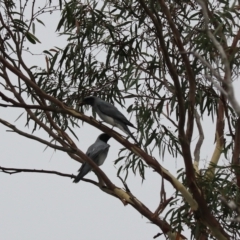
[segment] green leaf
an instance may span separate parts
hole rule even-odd
[[[41,19],[36,18],[37,21],[44,26],[46,25],[40,20]]]
[[[32,34],[29,32],[28,32],[25,34],[27,38],[31,43],[36,44],[36,41],[40,43],[42,43],[37,39],[39,38],[37,38]]]
[[[32,31],[34,35],[35,33],[35,23],[33,21],[32,26]]]
[[[31,44],[36,44],[36,42],[34,38],[33,39],[33,35],[28,32],[27,31],[25,35],[29,42],[33,43]]]

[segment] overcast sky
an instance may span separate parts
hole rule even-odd
[[[125,239],[136,239],[141,240],[152,239],[160,230],[130,206],[124,206],[121,201],[102,192],[97,188],[85,182],[74,184],[71,179],[54,175],[35,173],[22,173],[11,175],[0,173],[1,190],[0,213],[0,231],[1,239],[16,240],[48,240],[52,239],[65,240],[83,239],[87,240],[108,239],[120,240]],[[76,175],[80,164],[70,158],[67,154],[50,149],[44,150],[45,146],[35,141],[23,137],[15,133],[7,132],[7,128],[0,124],[0,166],[22,168],[52,170]],[[146,169],[146,180],[142,183],[140,177],[130,174],[127,183],[132,193],[152,211],[159,205],[161,180],[160,176],[149,169]],[[55,46],[66,46],[66,38],[58,37],[55,31],[58,21],[58,14],[45,15],[43,21],[47,24],[45,28],[40,25],[36,26],[36,35],[42,43],[35,46],[34,53],[40,53]],[[114,166],[113,161],[118,158],[118,151],[122,146],[112,138],[108,141],[111,146],[107,159],[101,168],[117,186],[122,187],[122,183],[116,176],[118,170]],[[76,129],[76,134],[79,138],[77,145],[85,152],[101,132],[93,127],[85,123],[81,129]],[[31,133],[31,129],[25,127],[26,120],[25,116],[14,122],[23,111],[20,109],[0,108],[0,118],[7,120],[22,130]],[[204,129],[211,137],[205,139],[201,156],[201,164],[205,165],[211,156],[214,144],[214,129],[210,121],[204,123]],[[160,158],[156,150],[153,156],[172,173],[176,175],[177,170],[183,167],[182,158],[173,159],[167,155],[164,160]],[[25,60],[30,66],[34,65],[44,66],[44,56],[33,57],[29,54]],[[171,196],[172,192],[171,187],[166,184],[167,198]],[[91,179],[98,180],[93,172],[86,176]],[[47,134],[38,131],[38,135],[48,139]],[[193,144],[196,143],[198,134],[195,132]],[[125,110],[119,108],[129,119]],[[90,115],[92,111],[88,111],[86,115]],[[166,239],[162,235],[159,239]]]

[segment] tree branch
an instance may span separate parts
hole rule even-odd
[[[199,167],[200,155],[200,151],[204,138],[204,134],[200,120],[200,117],[196,109],[195,112],[195,119],[199,134],[199,138],[195,147],[194,154],[194,167],[197,173],[199,172],[198,165]]]
[[[218,102],[218,111],[216,127],[216,145],[207,170],[205,174],[205,176],[211,179],[212,179],[215,173],[215,169],[218,162],[220,158],[224,145],[224,107],[223,103],[220,98]]]
[[[0,123],[1,123],[9,128],[10,128],[14,131],[13,132],[19,133],[18,134],[30,139],[32,139],[36,141],[40,142],[54,149],[56,149],[65,152],[69,152],[73,153],[75,152],[74,149],[73,149],[69,147],[62,147],[51,143],[40,138],[30,134],[24,132],[20,130],[13,125],[6,121],[0,118]],[[81,162],[83,162],[82,160]]]

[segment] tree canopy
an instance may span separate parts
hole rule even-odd
[[[240,142],[240,106],[235,97],[233,82],[238,80],[240,59],[239,42],[240,38],[239,13],[240,5],[239,1],[213,1],[201,0],[191,1],[151,0],[119,1],[71,0],[64,2],[59,0],[57,5],[50,0],[41,8],[36,8],[36,2],[6,0],[2,0],[0,14],[0,63],[0,107],[7,111],[11,107],[24,109],[24,114],[18,117],[27,116],[26,126],[33,125],[32,134],[27,133],[1,117],[0,122],[20,135],[42,143],[51,148],[65,152],[71,158],[80,162],[86,161],[92,166],[98,177],[98,182],[87,179],[88,184],[94,184],[106,193],[119,199],[125,204],[129,204],[158,227],[160,232],[155,238],[163,234],[170,239],[188,239],[182,228],[187,227],[191,233],[191,239],[239,239],[239,198],[240,177],[239,164]],[[122,181],[123,186],[116,186],[102,170],[78,148],[75,142],[78,138],[75,128],[82,128],[82,121],[107,133],[122,145],[115,163],[118,168],[117,173]],[[115,130],[84,114],[86,107],[82,105],[82,99],[89,95],[97,96],[111,103],[126,107],[137,128],[135,134],[139,142],[139,146],[124,138]],[[42,16],[58,10],[61,14],[56,30],[60,37],[66,37],[66,46],[60,48],[57,44],[42,52],[45,56],[45,66],[30,65],[26,63],[25,53],[30,52],[33,45],[41,44],[39,36],[34,31],[40,25],[49,26]],[[139,174],[144,182],[146,168],[150,168],[162,178],[161,189],[161,201],[155,211],[151,211],[128,189],[127,180],[128,174]],[[205,151],[202,146],[204,138],[215,137],[215,145],[206,167],[200,164],[201,154]],[[170,169],[165,169],[160,162],[167,156],[184,162],[184,168],[178,171],[178,176],[173,176]],[[204,132],[202,126],[209,118],[216,128],[214,136],[210,136],[208,132]],[[164,186],[167,181],[175,190],[174,198],[167,196]],[[45,139],[38,137],[38,128],[43,130],[50,136]],[[197,141],[193,141],[194,132],[198,137]],[[1,167],[2,171],[7,172],[11,170]]]

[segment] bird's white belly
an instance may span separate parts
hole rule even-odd
[[[98,114],[101,119],[107,123],[113,126],[116,126],[115,122],[113,118],[101,113],[100,111],[97,111]]]
[[[125,130],[127,129],[124,129],[122,125],[117,122],[119,121],[115,121],[113,118],[106,115],[101,112],[97,109],[95,109],[100,118],[105,122],[120,129],[128,135],[130,134]]]

